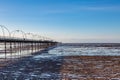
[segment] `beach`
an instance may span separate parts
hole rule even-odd
[[[3,59],[0,69],[0,80],[120,80],[120,67],[119,69],[120,63],[120,47],[115,45],[116,46],[101,46],[101,44],[96,46],[96,44],[91,44],[90,46],[87,44],[81,45],[75,45],[71,44],[73,45],[64,45],[52,48],[49,48],[45,50],[41,51],[39,51],[30,56],[27,56],[16,59],[13,58],[11,62],[11,60],[4,61],[4,59]]]
[[[65,56],[67,57],[60,56],[62,57],[58,56],[60,57],[42,58],[27,58],[20,60],[19,61],[4,68],[0,70],[0,80],[20,80],[119,80],[120,78],[120,67],[119,69],[120,63],[120,57],[116,56]]]

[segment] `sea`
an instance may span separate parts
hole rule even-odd
[[[56,47],[48,51],[48,54],[44,54],[42,55],[55,56],[120,56],[120,43],[66,43],[59,45]]]

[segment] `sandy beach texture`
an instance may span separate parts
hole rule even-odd
[[[2,68],[1,67],[0,74],[0,80],[120,80],[120,57],[118,56],[70,56],[62,57],[58,56],[60,57],[42,58],[32,58],[34,57],[24,58],[22,59],[13,63],[14,64],[8,64],[10,65]]]

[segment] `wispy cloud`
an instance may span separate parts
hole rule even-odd
[[[84,11],[120,11],[120,6],[75,6],[71,5],[73,6],[69,6],[65,7],[67,6],[63,7],[51,7],[40,9],[38,9],[42,12],[40,13],[51,13],[49,14],[54,13],[52,14],[57,13],[74,13]]]
[[[81,7],[78,7],[78,9],[83,10],[100,10],[98,11],[105,10],[113,10],[111,11],[116,10],[120,10],[120,6],[85,6]]]

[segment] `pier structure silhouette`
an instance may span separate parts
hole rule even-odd
[[[3,60],[16,59],[21,58],[26,56],[30,56],[37,52],[44,50],[57,45],[58,43],[58,42],[46,37],[31,33],[25,33],[25,32],[21,30],[17,30],[11,31],[6,27],[4,25],[0,25],[1,30],[0,41],[0,59]],[[15,34],[19,33],[19,35],[17,35]]]

